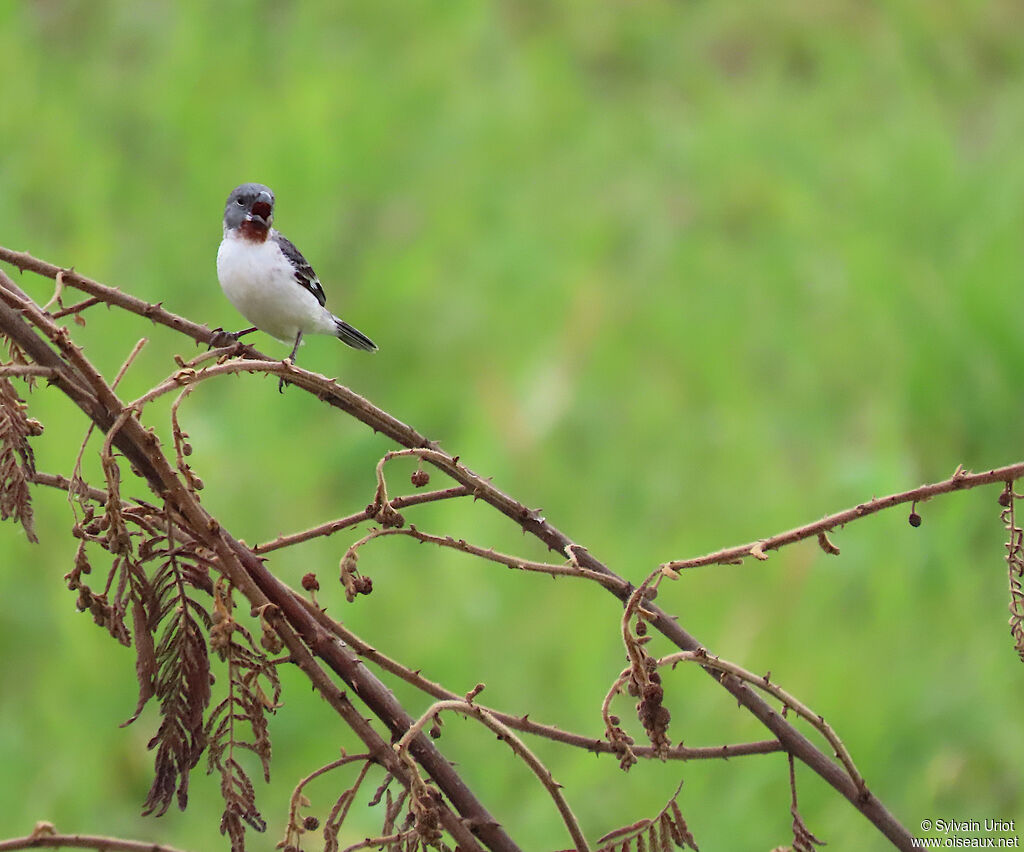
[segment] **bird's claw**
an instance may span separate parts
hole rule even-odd
[[[212,330],[208,350],[229,346],[238,342],[239,338],[237,333],[225,331],[221,326]]]
[[[211,331],[211,337],[208,349],[224,347],[238,344],[242,336],[250,334],[258,330],[255,326],[235,332],[229,332],[224,330],[222,326]]]
[[[286,380],[284,376],[279,376],[279,393],[283,394],[286,383]],[[282,360],[282,365],[286,367],[290,367],[294,366],[294,360],[289,356]]]

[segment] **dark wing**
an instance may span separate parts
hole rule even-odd
[[[296,282],[305,289],[312,293],[322,307],[326,304],[326,297],[319,279],[312,267],[293,243],[277,231],[273,231],[271,236],[293,267]]]

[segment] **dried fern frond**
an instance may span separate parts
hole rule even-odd
[[[801,816],[795,807],[792,809],[793,821],[793,829],[794,837],[792,847],[793,852],[815,852],[815,847],[827,845],[824,841],[817,838],[807,827],[803,821]]]
[[[26,413],[27,407],[8,378],[0,378],[0,520],[11,518],[20,524],[30,542],[38,542],[33,526],[33,516],[29,483],[35,471],[34,456],[27,438],[41,434],[42,428],[38,421],[29,418]]]
[[[204,714],[211,697],[211,675],[205,635],[211,620],[207,610],[189,595],[188,590],[194,585],[190,580],[189,566],[173,548],[152,581],[153,608],[149,614],[149,625],[163,628],[155,653],[157,671],[154,684],[154,695],[160,704],[163,721],[147,747],[157,749],[154,781],[144,804],[143,815],[165,813],[176,793],[178,806],[183,810],[187,803],[189,773],[198,763],[206,744]]]
[[[228,694],[210,713],[203,734],[208,743],[208,772],[220,772],[222,794],[225,804],[220,830],[230,838],[233,852],[244,851],[244,823],[259,832],[265,831],[266,824],[256,805],[254,788],[247,772],[235,757],[236,750],[250,751],[259,758],[265,780],[269,782],[271,749],[267,716],[279,707],[281,687],[276,668],[257,647],[249,631],[234,619],[230,587],[221,579],[214,589],[214,611],[210,645],[228,666]]]
[[[681,782],[665,806],[654,818],[641,820],[608,833],[598,840],[599,847],[595,852],[652,852],[667,852],[674,847],[682,849],[687,848],[699,852],[696,842],[688,827],[677,802],[682,786]]]
[[[1000,499],[1000,503],[1004,505],[1002,512],[1002,519],[1009,533],[1009,539],[1006,545],[1010,598],[1009,608],[1011,615],[1009,622],[1011,634],[1014,640],[1014,647],[1022,661],[1024,661],[1024,586],[1024,531],[1016,524],[1014,500],[1016,496],[1013,491],[1012,486],[1008,484]]]
[[[22,348],[12,339],[4,335],[0,335],[0,337],[6,342],[10,360],[10,364],[16,366],[30,367],[32,363]],[[30,391],[35,389],[36,377],[28,373],[24,378],[27,386]]]

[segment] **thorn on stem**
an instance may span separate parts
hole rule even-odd
[[[831,555],[840,555],[840,550],[828,537],[825,531],[818,532],[818,541],[819,545],[823,551]]]

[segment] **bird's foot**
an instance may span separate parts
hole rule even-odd
[[[282,365],[287,368],[294,366],[295,362],[293,358],[290,356],[282,360]],[[286,383],[285,377],[283,375],[279,377],[279,393],[283,394]]]
[[[226,331],[221,327],[212,330],[208,350],[215,348],[226,347],[236,345],[240,342],[240,337],[258,330],[254,327],[235,332]]]

